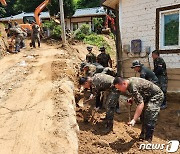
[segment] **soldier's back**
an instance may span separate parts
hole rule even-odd
[[[94,75],[93,80],[92,82],[95,87],[99,89],[105,90],[111,88],[112,85],[114,80],[114,77],[111,76],[106,74],[100,73],[98,73]]]
[[[162,92],[160,88],[156,85],[150,81],[146,80],[142,78],[134,77],[132,77],[128,79],[129,81],[129,86],[128,88],[129,92],[134,94],[138,92],[143,98],[145,103],[146,102],[147,102],[148,99],[158,93],[161,93]]]
[[[98,55],[97,58],[98,63],[99,63],[104,67],[108,67],[108,63],[110,59],[110,55],[105,53],[102,53]]]
[[[148,68],[144,66],[141,66],[140,77],[150,81],[156,84],[158,83],[158,79],[153,71]]]

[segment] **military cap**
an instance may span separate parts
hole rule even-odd
[[[105,47],[100,47],[99,51],[105,51]]]
[[[89,46],[87,48],[88,51],[91,51],[93,47]]]
[[[142,66],[141,62],[138,60],[134,60],[132,63],[131,69],[132,68],[133,70],[133,68]]]

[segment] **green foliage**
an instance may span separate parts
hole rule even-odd
[[[90,26],[86,24],[84,24],[80,27],[81,28],[77,30],[77,34],[75,31],[76,35],[75,38],[78,40],[83,40],[86,36],[90,34]]]
[[[104,21],[103,20],[102,18],[93,18],[94,26],[94,31],[97,33],[101,33],[103,26]]]
[[[84,41],[84,43],[96,46],[100,48],[100,47],[104,46],[109,54],[110,53],[111,53],[112,50],[110,46],[106,40],[103,40],[105,39],[101,36],[96,34],[91,34],[87,36],[86,36],[83,41]]]
[[[28,12],[34,12],[37,7],[43,2],[45,1],[43,0],[7,0],[8,4],[6,8],[5,6],[6,13],[2,15],[9,16],[13,15],[23,12],[21,11]],[[65,16],[70,16],[74,14],[75,10],[75,5],[74,0],[64,0],[64,10]],[[42,11],[47,11],[47,7],[49,10],[51,15],[54,15],[58,13],[59,11],[59,0],[51,0],[51,3]]]
[[[77,8],[88,8],[99,7],[101,4],[101,0],[78,0],[77,3],[76,9]]]
[[[1,18],[5,16],[4,15],[6,14],[6,12],[5,8],[1,7],[0,8],[0,16]]]
[[[63,0],[64,6],[64,11],[65,17],[70,16],[72,16],[74,14],[75,10],[75,4],[74,0]],[[50,10],[50,14],[53,15],[58,13],[59,11],[59,0],[53,0],[50,2],[52,3],[48,5],[48,9]]]
[[[168,46],[174,45],[178,45],[179,37],[179,22],[175,20],[172,20],[172,21],[165,25],[165,45]]]
[[[47,22],[43,23],[43,27],[44,27],[49,29],[51,33],[51,37],[56,39],[60,38],[62,31],[61,26],[56,23],[57,22],[51,21],[45,21]]]

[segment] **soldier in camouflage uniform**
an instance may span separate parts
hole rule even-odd
[[[164,60],[162,59],[164,58],[161,58],[158,51],[156,50],[152,52],[152,56],[154,63],[154,72],[157,77],[159,81],[159,85],[164,94],[164,100],[162,104],[161,105],[161,109],[163,109],[167,108],[167,99],[166,101],[167,88],[168,80],[166,68],[166,64]]]
[[[32,39],[32,45],[35,49],[36,48],[36,44],[35,46],[36,39],[38,43],[38,47],[40,47],[40,29],[39,25],[37,25],[35,21],[33,21],[32,28],[32,35],[31,33],[32,37],[31,35]]]
[[[155,74],[154,72],[147,68],[148,67],[143,66],[139,60],[134,60],[132,64],[132,67],[130,67],[136,71],[136,72],[140,73],[140,77],[150,81],[157,85],[158,83],[158,79]]]
[[[86,55],[86,62],[89,63],[95,63],[96,61],[96,56],[93,52],[92,54],[92,47],[89,47],[88,45],[87,49],[89,53]]]
[[[138,105],[137,106],[133,119],[127,124],[134,126],[140,115],[142,120],[143,118],[142,124],[142,128],[141,133],[139,139],[144,140],[144,139],[150,142],[152,141],[153,134],[156,122],[158,118],[158,115],[160,110],[160,106],[163,101],[164,97],[164,95],[162,91],[158,86],[147,80],[141,78],[133,77],[129,78],[126,80],[120,77],[116,77],[113,83],[114,83],[115,87],[122,92],[129,92],[132,98],[127,102],[129,102],[136,101],[134,102]]]
[[[101,52],[97,57],[97,62],[103,66],[104,67],[111,67],[112,69],[112,62],[111,58],[109,54],[105,53],[105,47],[101,47],[99,51],[101,51]]]
[[[18,39],[20,39],[20,43],[18,44],[20,44],[20,48],[25,48],[25,42],[24,41],[27,36],[27,34],[24,28],[22,28],[15,20],[14,24],[14,28],[18,29],[20,31],[21,35]]]
[[[82,64],[81,62],[80,70],[83,71],[84,71],[85,75],[85,76],[89,76],[91,77],[98,73],[102,73],[107,74],[113,76],[115,76],[115,73],[112,68],[108,67],[105,67],[105,68],[101,65],[98,63],[94,63],[92,64],[83,62]]]
[[[22,39],[24,39],[24,34],[23,36],[22,30],[18,29],[20,28],[12,27],[14,28],[10,28],[9,33],[10,31],[10,35],[13,37],[11,37],[11,41],[12,43],[15,38],[15,50],[16,54],[18,52],[20,52],[20,44]]]
[[[83,86],[84,88],[91,89],[92,93],[91,98],[94,96],[95,97],[101,93],[99,92],[105,91],[109,91],[109,94],[106,101],[107,106],[106,113],[106,128],[105,132],[108,133],[113,130],[113,125],[114,113],[116,109],[117,103],[118,105],[118,101],[120,94],[120,92],[115,89],[113,85],[114,76],[113,78],[112,76],[100,73],[97,74],[93,76],[95,77],[90,78],[92,77],[84,78],[80,78],[79,84]],[[98,108],[97,104],[98,105],[96,101],[96,108],[97,106]]]

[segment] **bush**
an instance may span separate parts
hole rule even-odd
[[[101,33],[103,26],[103,24],[104,22],[102,18],[95,18],[93,19],[94,27],[94,32],[95,32],[99,34]]]
[[[51,37],[57,39],[61,37],[62,30],[60,25],[58,24],[54,21],[45,21],[47,22],[43,23],[43,27],[49,29],[51,34]]]
[[[76,35],[75,38],[78,40],[82,40],[88,35],[90,35],[90,26],[86,24],[83,24],[80,28],[75,31]]]
[[[104,46],[109,54],[110,53],[111,53],[112,50],[110,46],[107,41],[103,39],[103,37],[96,34],[90,34],[92,35],[85,36],[84,41],[83,39],[84,43],[96,46],[100,48],[100,47]]]

